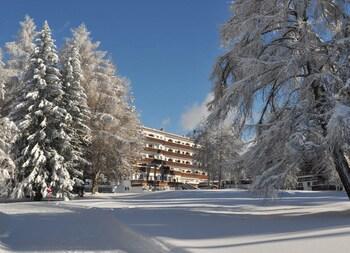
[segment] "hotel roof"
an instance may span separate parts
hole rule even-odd
[[[160,134],[165,134],[169,136],[172,136],[174,138],[178,138],[186,141],[193,142],[193,141],[194,140],[189,137],[182,135],[180,135],[168,132],[163,130],[151,128],[149,127],[143,126],[143,129],[159,133]]]

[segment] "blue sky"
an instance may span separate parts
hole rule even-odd
[[[179,133],[186,133],[205,109],[203,101],[207,98],[211,88],[209,77],[215,60],[223,51],[220,47],[219,31],[220,27],[230,16],[229,7],[230,0],[115,0],[74,0],[47,1],[41,0],[10,0],[2,2],[0,13],[0,45],[3,46],[5,42],[13,40],[19,27],[19,21],[23,20],[25,14],[30,15],[35,20],[38,27],[47,19],[53,31],[54,36],[59,47],[65,38],[70,36],[70,29],[84,22],[90,31],[94,40],[101,41],[101,48],[109,52],[118,69],[119,74],[128,78],[131,82],[137,108],[140,113],[142,123],[150,127],[158,128],[163,127],[167,130]]]

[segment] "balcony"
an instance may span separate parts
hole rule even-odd
[[[207,180],[208,178],[208,176],[206,175],[191,173],[187,173],[175,171],[174,170],[175,174],[175,175],[187,178],[194,178],[198,179]]]
[[[154,137],[148,136],[145,137],[145,139],[150,141],[160,143],[164,145],[172,146],[173,147],[177,147],[179,148],[193,151],[196,148],[185,144],[180,144],[173,141],[172,142],[164,140],[158,139]]]
[[[194,157],[189,154],[184,154],[176,152],[166,151],[167,150],[162,150],[152,147],[145,147],[144,149],[145,151],[149,151],[159,153],[166,155],[178,157],[189,159],[194,159],[192,158]]]
[[[171,170],[164,173],[164,175],[167,175],[167,179],[171,181],[175,180],[174,176],[178,176],[186,178],[195,179],[207,180],[208,178],[208,176],[201,173],[192,173],[182,172],[169,169]],[[149,175],[152,177],[153,174],[156,173],[156,175],[162,174],[159,168],[154,168],[149,171]],[[141,168],[141,172],[142,170],[145,174],[146,170],[143,168]],[[146,175],[143,175],[142,179],[144,180],[146,179]],[[166,162],[166,165],[170,165],[169,162]]]
[[[198,169],[198,167],[194,165],[182,163],[180,163],[172,161],[164,161],[165,163],[165,165],[177,167],[186,168],[194,169]],[[155,158],[142,158],[142,163],[146,162],[147,163],[151,163],[154,159]]]

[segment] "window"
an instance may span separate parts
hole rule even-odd
[[[172,139],[168,139],[168,142],[173,142],[173,140]]]
[[[168,149],[169,152],[173,152],[173,150],[172,149]]]
[[[172,159],[168,159],[169,162],[173,162],[173,160]]]
[[[150,134],[147,136],[154,137],[154,135],[152,134]]]
[[[149,158],[154,158],[154,155],[148,155]]]
[[[148,144],[148,147],[152,148],[154,146],[152,144]]]

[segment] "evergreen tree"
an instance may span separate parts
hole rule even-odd
[[[10,152],[11,146],[14,140],[17,133],[17,129],[14,123],[7,118],[1,118],[0,121],[0,197],[4,196],[7,197],[10,193],[13,187],[13,182],[15,170],[15,164],[11,157]]]
[[[7,196],[12,187],[11,183],[13,178],[15,166],[13,161],[10,155],[10,147],[12,143],[15,138],[16,132],[16,128],[14,124],[7,118],[0,118],[0,196]],[[1,61],[2,57],[0,50],[0,110],[4,104],[4,100],[6,96],[6,89],[5,85],[8,78],[8,73],[5,68],[5,64]]]
[[[112,179],[119,179],[130,174],[133,167],[134,157],[140,147],[140,131],[138,117],[131,102],[127,81],[116,74],[116,70],[112,62],[106,57],[106,53],[98,50],[99,42],[92,42],[89,33],[83,24],[73,31],[73,38],[68,40],[63,50],[62,57],[67,58],[68,53],[74,45],[78,48],[81,58],[82,78],[81,83],[87,92],[88,100],[88,105],[92,112],[91,116],[90,127],[92,131],[92,137],[91,150],[89,155],[91,164],[90,176],[93,181],[93,191],[95,191],[99,179],[102,173]]]
[[[89,163],[86,159],[87,154],[87,150],[91,143],[91,131],[88,125],[90,118],[90,110],[87,104],[87,96],[84,89],[81,85],[82,74],[79,53],[76,47],[72,47],[71,50],[65,60],[63,75],[64,76],[63,87],[64,94],[63,99],[63,105],[68,113],[71,117],[66,124],[66,131],[69,136],[70,142],[72,146],[72,150],[68,150],[65,153],[65,157],[67,161],[67,165],[70,169],[70,173],[74,180],[82,180],[84,169],[88,167]]]
[[[15,179],[16,185],[13,196],[18,198],[27,195],[38,197],[45,196],[50,186],[57,197],[67,196],[65,194],[72,190],[74,182],[71,178],[64,161],[63,152],[69,144],[69,139],[67,135],[64,131],[64,127],[65,118],[70,116],[64,109],[59,107],[63,93],[61,81],[61,75],[58,68],[58,58],[53,40],[51,36],[51,31],[46,21],[42,30],[39,34],[36,40],[36,46],[33,53],[30,58],[30,65],[24,77],[24,88],[20,96],[16,102],[15,110],[12,114],[20,130],[20,134],[14,145],[14,153],[16,160],[17,170]]]

